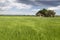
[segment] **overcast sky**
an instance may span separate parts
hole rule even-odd
[[[60,0],[0,0],[0,14],[3,15],[34,15],[37,11],[42,9],[45,8],[51,10],[56,10],[54,11],[58,14],[56,15],[60,15]]]

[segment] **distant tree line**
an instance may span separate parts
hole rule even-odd
[[[54,17],[56,13],[56,12],[53,11],[55,10],[48,10],[44,8],[45,9],[39,10],[36,14],[36,16],[40,16],[47,17]]]

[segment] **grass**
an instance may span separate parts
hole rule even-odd
[[[0,40],[60,40],[60,17],[53,17],[55,18],[49,17],[51,18],[47,17],[40,17],[26,16],[0,16]]]

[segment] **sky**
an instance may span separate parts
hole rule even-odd
[[[0,15],[35,15],[36,13],[37,12],[42,9],[45,8],[49,10],[54,10],[56,13],[56,15],[60,15],[60,0],[0,0]]]

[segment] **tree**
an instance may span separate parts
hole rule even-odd
[[[40,16],[49,17],[54,17],[56,13],[52,10],[42,9],[44,10],[39,10],[36,14],[36,16]]]
[[[36,14],[36,16],[42,16],[43,15],[44,17],[47,10],[45,9],[41,10],[39,10]]]
[[[53,17],[54,17],[56,13],[52,10],[48,10],[48,16]]]

